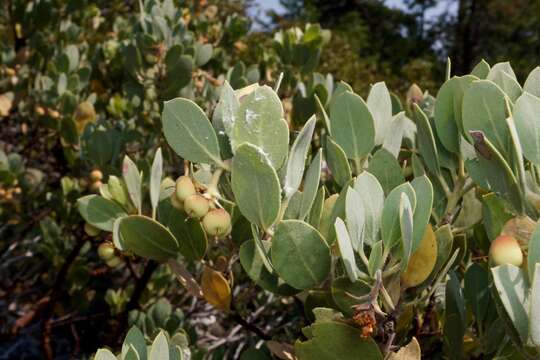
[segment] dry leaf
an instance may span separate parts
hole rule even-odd
[[[199,297],[203,297],[202,290],[197,282],[191,274],[185,267],[174,260],[171,260],[168,262],[169,266],[180,282],[192,296]]]
[[[417,340],[414,336],[406,346],[401,348],[397,353],[391,353],[388,359],[391,360],[421,360],[421,349]]]
[[[507,221],[503,227],[500,235],[508,235],[514,237],[522,246],[527,245],[532,234],[536,226],[536,224],[532,219],[527,216],[517,216]]]
[[[401,277],[402,284],[404,288],[408,288],[416,286],[420,284],[428,278],[434,268],[437,258],[437,244],[436,237],[433,231],[431,224],[427,225],[422,241],[419,247],[411,256],[406,270]]]
[[[209,267],[205,267],[202,275],[201,284],[203,295],[206,300],[215,307],[222,310],[229,310],[231,299],[231,290],[228,282],[220,272],[216,271]]]

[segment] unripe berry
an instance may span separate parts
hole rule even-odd
[[[91,181],[93,182],[100,181],[103,179],[103,175],[101,171],[98,169],[92,170],[89,176]]]
[[[188,197],[184,202],[184,208],[189,217],[196,218],[202,218],[208,213],[209,209],[209,201],[199,194],[195,194]]]
[[[105,261],[108,261],[114,257],[115,257],[115,250],[112,244],[108,243],[101,243],[98,247],[98,254],[101,259]]]
[[[100,232],[101,230],[92,225],[88,223],[85,223],[84,228],[85,233],[89,236],[93,237],[97,236]]]
[[[117,267],[122,263],[122,259],[119,257],[115,256],[110,259],[106,261],[106,265],[112,268],[116,268]]]
[[[231,219],[230,215],[226,210],[222,209],[213,209],[206,214],[203,219],[202,222],[204,230],[206,231],[208,235],[219,237],[224,236],[228,234],[231,226]]]
[[[192,180],[187,176],[180,176],[176,181],[176,193],[177,199],[183,202],[190,196],[196,194],[196,190]]]
[[[490,250],[490,255],[493,261],[496,265],[511,264],[517,266],[521,266],[523,262],[523,255],[522,251],[518,242],[514,237],[506,235],[500,235],[491,243]]]
[[[180,201],[177,197],[175,193],[172,193],[170,197],[171,203],[173,207],[179,210],[184,210],[184,206],[183,202]]]

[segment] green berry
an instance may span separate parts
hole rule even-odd
[[[195,194],[196,194],[196,190],[192,180],[187,176],[180,176],[176,181],[176,195],[178,199],[179,200],[183,202],[189,197]]]
[[[226,210],[222,209],[213,209],[206,214],[202,220],[203,228],[209,235],[219,237],[227,235],[230,231],[231,227],[231,219],[230,215]]]
[[[101,259],[105,261],[109,261],[111,259],[115,257],[115,250],[112,244],[108,243],[101,243],[98,248],[98,254]]]
[[[209,201],[199,194],[195,194],[188,197],[184,202],[184,209],[188,215],[193,218],[202,218],[208,213],[209,209]]]
[[[100,232],[101,230],[92,225],[88,223],[85,223],[84,228],[85,233],[89,236],[93,237],[97,236]]]
[[[122,263],[122,259],[119,257],[115,256],[110,259],[106,261],[106,265],[112,268],[116,268],[117,267]]]

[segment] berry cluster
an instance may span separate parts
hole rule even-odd
[[[17,182],[15,182],[13,186],[7,186],[5,187],[0,184],[0,202],[10,202],[14,201],[15,197],[21,194],[23,192],[22,191],[21,187],[17,186]]]
[[[174,207],[185,212],[190,218],[202,219],[202,224],[204,229],[207,234],[216,238],[224,237],[230,233],[231,229],[231,216],[225,209],[215,206],[219,205],[212,195],[207,192],[202,194],[189,176],[181,176],[176,180],[175,191],[171,196],[171,202]]]

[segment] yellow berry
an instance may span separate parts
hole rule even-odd
[[[93,182],[90,186],[90,191],[96,193],[98,193],[102,184],[102,182],[98,180],[98,181]]]
[[[184,208],[189,217],[196,218],[202,218],[208,213],[209,209],[209,201],[199,194],[195,194],[188,197],[184,202]]]
[[[210,235],[219,237],[227,235],[230,229],[231,225],[231,219],[230,215],[226,210],[222,209],[213,209],[206,214],[203,219],[202,222],[204,230]]]
[[[490,254],[491,258],[496,265],[511,264],[517,266],[521,266],[523,262],[523,255],[522,251],[518,242],[514,237],[506,235],[500,235],[491,243],[490,250]]]
[[[122,259],[119,257],[115,256],[110,259],[106,261],[106,265],[112,268],[116,268],[117,267],[122,263]]]
[[[109,243],[101,243],[98,247],[98,254],[99,256],[102,260],[107,261],[115,257],[115,250],[113,245]]]
[[[96,170],[91,171],[90,176],[89,175],[91,181],[94,182],[101,181],[103,178],[103,173],[98,169],[94,169]]]
[[[176,187],[175,185],[177,199],[183,202],[184,201],[190,196],[196,194],[196,190],[192,180],[187,176],[180,176],[176,181]]]
[[[184,210],[184,206],[183,202],[178,199],[175,193],[172,193],[170,197],[171,203],[173,207],[179,210]]]

